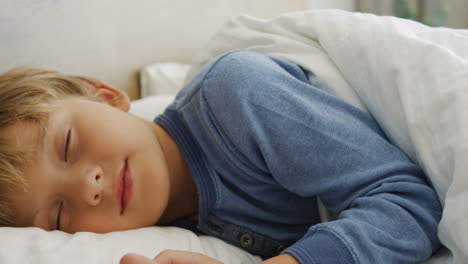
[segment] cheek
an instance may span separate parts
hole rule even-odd
[[[134,178],[133,206],[132,217],[133,223],[140,227],[145,226],[150,226],[155,225],[158,220],[163,214],[167,206],[169,200],[170,182],[167,168],[165,162],[158,157],[156,159],[154,152],[146,156],[141,154],[137,159],[134,160],[132,171]]]
[[[134,141],[138,140],[138,134],[134,132],[135,128],[131,125],[126,125],[115,120],[100,122],[97,120],[94,122],[82,122],[81,124],[77,124],[78,136],[78,145],[84,150],[90,150],[93,152],[103,152],[114,153],[118,150],[124,148],[132,148],[134,145]]]
[[[114,217],[107,217],[103,214],[81,213],[80,217],[72,219],[73,222],[67,230],[64,230],[69,233],[83,232],[104,233],[115,231],[124,230],[125,228],[118,223]]]

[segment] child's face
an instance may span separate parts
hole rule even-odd
[[[109,105],[76,98],[70,98],[59,101],[59,110],[51,113],[45,136],[40,138],[37,132],[39,128],[32,124],[22,123],[15,124],[9,134],[14,135],[17,141],[22,144],[40,142],[35,160],[27,163],[23,171],[25,179],[31,188],[27,191],[16,191],[13,195],[15,220],[19,226],[34,226],[49,230],[55,230],[59,221],[60,230],[71,233],[82,231],[87,231],[100,233],[120,230],[124,230],[154,225],[164,212],[169,198],[169,184],[167,164],[155,133],[155,124],[137,118]],[[128,200],[128,206],[122,209],[123,200]],[[122,185],[122,174],[126,175],[125,179]],[[126,174],[124,167],[129,168]]]

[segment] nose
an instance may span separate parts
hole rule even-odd
[[[102,169],[99,167],[93,167],[85,172],[83,194],[85,202],[91,206],[95,206],[101,203],[102,198],[104,182],[103,173]]]

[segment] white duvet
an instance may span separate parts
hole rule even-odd
[[[407,20],[334,10],[288,13],[269,21],[246,16],[234,18],[228,23],[209,41],[209,45],[195,60],[187,79],[191,78],[201,66],[216,56],[233,49],[249,49],[274,55],[294,62],[317,75],[322,84],[333,93],[369,112],[374,116],[393,143],[399,147],[413,160],[422,166],[433,184],[444,207],[443,217],[439,227],[439,237],[449,251],[442,252],[442,256],[431,261],[443,263],[468,263],[468,223],[465,219],[468,214],[468,173],[468,31],[443,28],[432,28]]]

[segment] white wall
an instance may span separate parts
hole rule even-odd
[[[355,0],[308,0],[309,2],[309,9],[331,9],[329,8],[336,9],[342,9],[351,11],[355,10]]]
[[[137,79],[139,69],[149,63],[175,61],[188,63],[191,59],[205,44],[211,36],[230,17],[243,13],[266,18],[288,12],[307,9],[307,0],[183,0],[17,0],[0,0],[0,73],[16,66],[32,66],[62,71],[66,73],[92,76],[118,88],[128,91],[133,99],[138,96]]]

